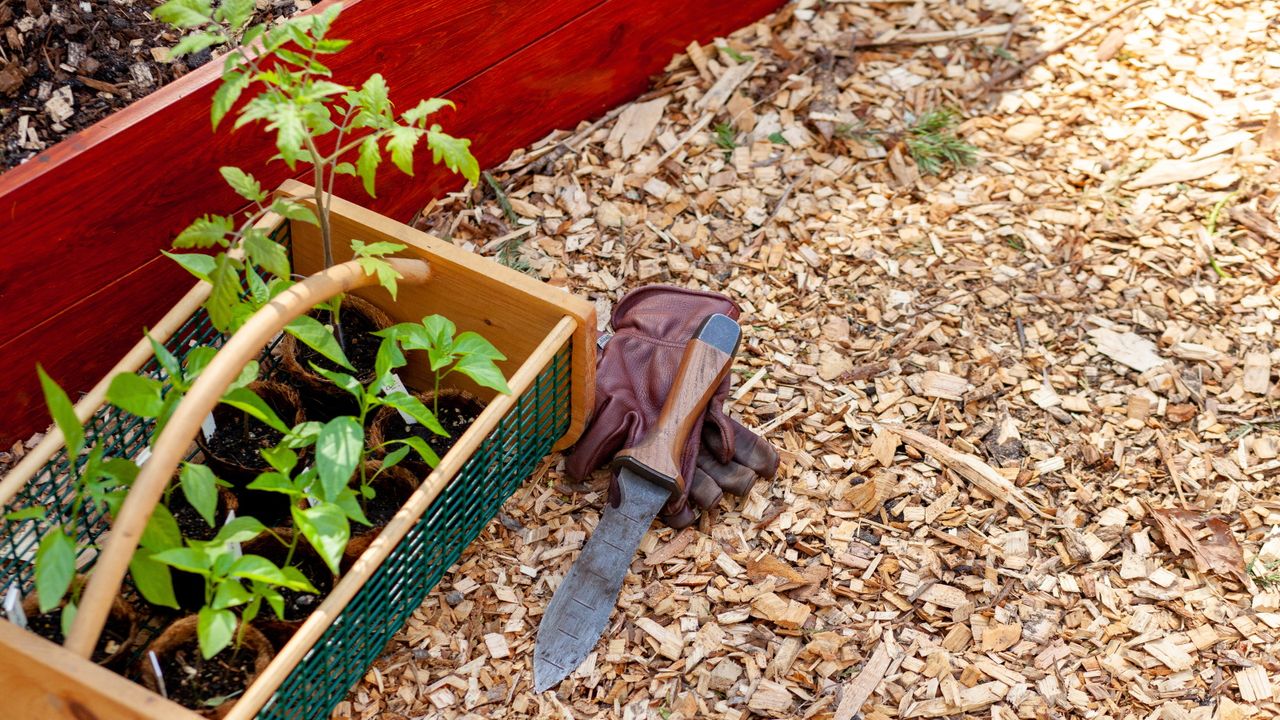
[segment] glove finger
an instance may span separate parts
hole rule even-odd
[[[708,509],[717,505],[722,496],[721,487],[716,480],[699,468],[694,471],[692,482],[689,491],[689,501],[703,509]]]
[[[697,514],[687,503],[683,503],[676,512],[668,513],[664,513],[661,517],[662,521],[671,528],[678,529],[682,529],[691,525],[697,520]]]
[[[731,430],[730,435],[733,439],[732,463],[750,468],[754,473],[767,480],[773,478],[777,471],[779,461],[778,454],[771,444],[737,421],[729,418]],[[723,456],[725,445],[720,432],[707,432],[704,425],[703,441],[705,446],[715,456]]]
[[[726,375],[709,404],[702,423],[702,434],[704,438],[712,436],[716,437],[715,443],[712,449],[719,462],[726,463],[732,459],[736,448],[736,442],[734,425],[738,424],[724,412],[724,408],[729,399],[731,387],[731,375]]]
[[[565,468],[570,477],[577,482],[582,482],[597,468],[623,448],[624,443],[634,440],[640,425],[638,413],[627,410],[627,406],[623,403],[605,405],[583,435],[577,442],[570,454],[566,456]]]
[[[710,453],[705,451],[699,454],[697,475],[702,475],[708,477],[724,492],[737,496],[745,496],[760,477],[753,468],[735,462],[721,463]]]

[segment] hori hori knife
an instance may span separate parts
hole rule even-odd
[[[686,483],[679,470],[685,442],[695,428],[718,386],[730,369],[742,333],[738,324],[727,316],[716,314],[704,321],[686,347],[658,421],[642,441],[616,454],[613,465],[617,473],[617,502],[606,505],[595,530],[553,596],[539,624],[534,656],[534,687],[539,693],[558,684],[590,654],[608,623],[627,572],[641,540],[670,496]]]

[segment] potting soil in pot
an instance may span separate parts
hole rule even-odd
[[[215,707],[229,696],[241,694],[255,675],[257,654],[248,647],[244,647],[238,652],[231,646],[209,659],[203,659],[196,641],[189,641],[157,657],[163,674],[166,690],[170,699],[186,707],[196,709]]]
[[[261,450],[274,447],[283,438],[283,434],[246,414],[242,414],[234,422],[224,425],[219,425],[217,429],[207,440],[208,447],[222,459],[247,467],[260,466],[266,464],[260,454]]]
[[[107,620],[91,658],[93,662],[101,664],[119,652],[130,639],[131,629],[129,621],[113,614],[108,616]],[[65,641],[61,626],[62,609],[58,608],[47,613],[28,616],[28,629],[40,636],[60,645]]]
[[[407,438],[412,435],[423,439],[439,457],[443,458],[456,441],[476,419],[483,410],[483,405],[476,399],[468,395],[456,394],[449,394],[440,396],[436,417],[448,434],[448,437],[438,435],[421,424],[405,422],[402,416],[397,412],[391,412],[385,428],[386,440]],[[428,408],[431,409],[431,403],[427,403]]]
[[[340,311],[343,349],[349,361],[356,370],[357,377],[371,373],[374,368],[378,348],[383,338],[372,334],[380,329],[371,319],[363,313],[344,306]],[[299,343],[298,360],[303,367],[308,367],[312,364],[330,371],[350,373],[349,369],[341,367],[318,353],[309,346]],[[317,310],[309,314],[327,327],[332,325],[331,313],[326,310]]]

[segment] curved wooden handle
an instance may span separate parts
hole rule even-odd
[[[180,404],[154,445],[152,455],[141,469],[114,523],[107,541],[91,574],[65,645],[71,651],[88,658],[96,644],[138,542],[155,506],[204,419],[219,401],[225,390],[241,371],[289,322],[336,295],[354,289],[377,284],[377,278],[367,273],[353,260],[316,274],[290,288],[254,314],[228,341],[204,370]],[[400,275],[400,284],[424,284],[430,277],[430,266],[423,260],[392,258],[387,260]]]

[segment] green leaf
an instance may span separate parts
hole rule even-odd
[[[188,380],[193,380],[198,377],[203,370],[216,355],[217,349],[210,346],[198,346],[188,351],[185,359],[186,369],[186,375]]]
[[[232,30],[237,30],[244,26],[252,17],[255,10],[255,0],[223,0],[218,9],[218,18],[230,26]]]
[[[440,458],[429,445],[422,438],[412,435],[405,438],[387,443],[388,445],[395,444],[402,444],[407,445],[415,450],[422,459],[429,467],[434,468],[439,464]]]
[[[212,10],[208,0],[170,0],[152,10],[152,15],[157,19],[178,28],[188,28],[201,26],[210,23],[212,19]]]
[[[215,260],[215,267],[208,277],[212,287],[209,297],[205,300],[205,308],[215,328],[224,332],[230,330],[235,314],[235,309],[240,303],[240,297],[243,290],[236,262],[227,254],[219,254]]]
[[[260,368],[260,366],[257,360],[249,360],[239,374],[228,386],[228,393],[234,390],[248,386],[257,379]]]
[[[303,155],[303,145],[307,136],[307,129],[301,108],[293,104],[279,103],[274,106],[268,117],[269,121],[267,129],[276,131],[276,144],[281,156],[291,169],[295,166],[296,160]]]
[[[217,545],[224,545],[231,542],[244,543],[257,537],[266,530],[265,526],[258,520],[250,516],[243,516],[234,518],[222,526],[217,534],[210,544]]]
[[[306,509],[292,508],[294,524],[320,556],[335,575],[339,574],[342,557],[350,536],[350,528],[346,514],[336,504],[325,502]]]
[[[216,130],[219,124],[231,110],[243,92],[252,83],[252,76],[246,71],[230,71],[224,75],[222,84],[218,87],[213,96],[211,108],[211,116],[212,126]],[[242,41],[246,43],[251,42],[247,36]],[[236,53],[230,53],[228,57],[235,57]]]
[[[41,365],[37,364],[37,370],[45,401],[53,420],[63,435],[68,457],[77,458],[83,449],[85,435],[83,426],[75,413],[73,406],[64,390],[46,373]]]
[[[508,359],[495,346],[482,336],[472,331],[467,331],[459,334],[452,346],[452,352],[461,356],[477,356],[499,361]]]
[[[74,540],[64,532],[61,527],[57,526],[51,529],[42,539],[38,547],[35,559],[35,581],[40,613],[46,613],[57,607],[62,601],[75,575],[75,558],[76,550]]]
[[[376,171],[382,160],[381,152],[377,142],[376,136],[370,135],[363,140],[360,145],[355,170],[362,180],[366,193],[371,197],[376,197],[375,189]]]
[[[246,554],[236,560],[228,572],[230,576],[259,581],[271,585],[280,585],[287,579],[278,567],[267,558],[251,554]]]
[[[259,202],[267,198],[267,193],[262,188],[260,183],[253,176],[234,166],[224,166],[219,169],[221,175],[231,188],[241,197],[252,202]]]
[[[226,245],[226,236],[234,230],[234,224],[231,217],[209,214],[195,220],[174,239],[173,246],[179,248],[208,248],[218,245]]]
[[[264,400],[251,390],[246,387],[242,387],[231,390],[222,396],[221,402],[242,411],[282,433],[288,433],[290,429]]]
[[[450,320],[438,314],[434,314],[423,318],[422,325],[425,330],[430,341],[430,346],[445,348],[451,348],[456,329],[455,324]]]
[[[210,47],[226,42],[228,38],[223,33],[213,33],[201,31],[196,31],[182,38],[174,47],[169,50],[168,59],[173,60],[189,54],[197,53]]]
[[[208,281],[215,267],[215,259],[211,256],[199,253],[170,253],[166,251],[161,252],[175,261],[190,273],[198,279]]]
[[[364,431],[355,418],[348,416],[341,416],[330,421],[324,425],[316,442],[315,451],[315,463],[326,500],[335,497],[341,489],[347,485],[361,460],[364,441]]]
[[[216,609],[209,607],[202,607],[198,614],[197,630],[198,642],[202,655],[206,660],[216,655],[230,644],[233,638],[236,627],[236,615],[228,609]]]
[[[358,257],[379,257],[395,253],[406,249],[405,245],[401,243],[386,241],[379,241],[367,244],[357,239],[351,239],[351,248],[354,255]]]
[[[47,514],[47,508],[40,506],[34,506],[10,512],[4,516],[5,520],[11,522],[42,518]]]
[[[176,520],[168,508],[162,504],[156,504],[139,541],[140,545],[154,552],[158,552],[181,547],[183,538]]]
[[[190,505],[194,508],[210,527],[214,527],[217,508],[218,494],[215,476],[211,469],[204,465],[187,462],[183,465],[180,475],[180,483],[183,494]]]
[[[288,447],[280,446],[276,447],[264,449],[260,451],[262,456],[274,469],[283,474],[288,475],[297,464],[299,455]]]
[[[285,577],[285,581],[282,586],[288,588],[304,592],[315,594],[319,592],[310,581],[298,568],[290,566],[282,566],[281,570]]]
[[[367,78],[357,94],[359,105],[370,113],[383,116],[390,107],[388,87],[381,73],[375,73]]]
[[[136,551],[129,565],[130,573],[135,586],[147,602],[155,605],[177,609],[178,605],[174,592],[171,573],[169,567],[152,559],[152,551],[140,546]]]
[[[371,526],[371,522],[366,518],[357,493],[354,489],[348,487],[338,496],[334,502],[341,510],[347,518],[359,523],[364,526]]]
[[[358,264],[367,275],[376,276],[380,285],[389,292],[393,299],[397,299],[398,289],[397,281],[403,276],[387,262],[381,258],[363,257],[357,257],[356,260]]]
[[[439,130],[439,126],[435,125],[428,132],[427,136],[428,146],[433,150],[433,162],[439,164],[442,160],[447,168],[462,175],[473,184],[478,184],[479,176],[479,169],[478,162],[469,150],[470,140],[455,138]]]
[[[75,617],[78,611],[78,605],[72,600],[68,600],[60,615],[60,626],[64,637],[69,635],[73,626]]]
[[[271,239],[267,233],[260,229],[251,229],[245,233],[243,243],[244,250],[249,261],[255,265],[280,278],[290,278],[290,266],[287,252],[283,245]]]
[[[153,561],[189,572],[205,576],[209,576],[212,565],[212,560],[209,554],[201,550],[187,547],[188,548],[175,548],[155,553],[150,557]]]
[[[364,398],[364,389],[356,378],[346,373],[328,370],[312,363],[311,368],[313,371],[328,379],[338,387],[350,393],[359,401]]]
[[[151,347],[153,354],[170,380],[174,385],[185,389],[185,385],[181,367],[181,361],[160,342],[156,340],[144,328],[144,333]]]
[[[337,341],[332,332],[316,319],[306,315],[302,315],[292,321],[286,326],[285,331],[333,362],[354,372],[354,368],[348,360],[341,346]]]
[[[316,53],[325,54],[331,54],[339,52],[351,44],[351,40],[331,39],[325,39],[317,42],[315,46]]]
[[[452,101],[441,98],[429,98],[421,101],[413,108],[407,111],[402,114],[402,119],[405,123],[421,127],[427,117],[445,107],[456,108],[456,105]]]
[[[284,620],[284,601],[282,595],[277,591],[269,587],[265,587],[260,589],[260,594],[266,601],[278,618]]]
[[[405,413],[437,435],[448,437],[447,433],[433,413],[415,396],[399,391],[395,391],[381,398],[380,402]]]
[[[219,583],[215,592],[211,608],[218,610],[239,606],[249,602],[253,597],[238,581],[228,581]]]
[[[476,384],[493,389],[503,394],[511,394],[510,389],[502,372],[490,358],[481,356],[471,355],[460,358],[452,370],[459,372],[473,380]]]
[[[301,495],[292,481],[284,474],[280,472],[266,472],[260,474],[247,485],[247,489],[281,493],[295,497]]]
[[[277,198],[272,203],[270,207],[270,211],[286,219],[304,222],[318,226],[318,220],[314,212],[308,207],[299,203],[283,198]]]
[[[416,128],[396,125],[390,129],[386,147],[394,164],[405,174],[410,176],[414,175],[413,156],[415,147],[421,137],[422,131]]]
[[[387,454],[381,461],[381,470],[396,466],[406,457],[411,450],[409,446],[405,445]]]
[[[397,342],[394,338],[384,338],[379,345],[375,360],[375,376],[380,384],[384,382],[387,376],[392,370],[404,366],[407,361]]]
[[[162,384],[153,378],[142,376],[127,372],[122,372],[113,377],[107,391],[107,400],[115,406],[140,417],[153,418],[158,415],[163,404]]]

